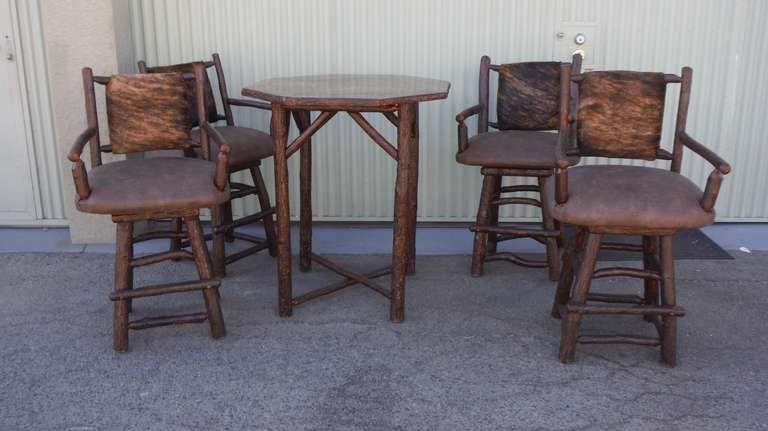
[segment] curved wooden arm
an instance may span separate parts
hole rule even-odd
[[[482,105],[478,104],[461,111],[456,117],[456,121],[461,124],[465,122],[465,120],[471,116],[479,114],[482,110]]]
[[[705,211],[709,212],[713,210],[719,193],[724,176],[728,174],[732,169],[730,165],[715,153],[693,138],[683,131],[680,131],[677,136],[681,143],[706,160],[715,168],[708,178],[703,195],[700,201],[700,205]]]
[[[214,127],[210,125],[207,121],[203,121],[200,126],[209,136],[211,138],[219,145],[225,145],[229,146],[229,144],[220,132]]]
[[[82,132],[75,140],[73,144],[67,157],[71,162],[76,162],[81,160],[81,155],[83,151],[85,146],[97,133],[97,129],[93,127],[89,127]]]
[[[233,98],[228,98],[227,100],[230,105],[239,106],[249,107],[266,110],[271,110],[271,104],[269,103],[252,100]]]
[[[76,139],[68,155],[68,160],[73,161],[72,172],[73,180],[75,185],[75,189],[79,199],[86,199],[90,196],[91,192],[85,165],[81,158],[82,153],[86,144],[97,134],[97,129],[91,126],[81,133]]]
[[[478,104],[466,109],[461,112],[456,116],[456,120],[458,123],[458,152],[460,153],[464,151],[468,148],[468,130],[465,121],[469,117],[482,113],[483,106]]]
[[[203,121],[200,126],[219,146],[219,150],[216,161],[216,168],[214,181],[215,185],[218,189],[223,191],[227,186],[229,177],[229,155],[231,151],[231,147],[226,140],[217,129],[213,127],[207,122]]]
[[[690,136],[684,131],[678,132],[678,137],[683,144],[697,154],[706,160],[718,171],[723,175],[727,175],[731,170],[731,166],[724,160],[715,153],[700,143]]]

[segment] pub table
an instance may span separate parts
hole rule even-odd
[[[274,168],[276,193],[277,255],[279,310],[280,316],[290,316],[294,306],[357,284],[363,285],[390,299],[390,321],[401,322],[404,318],[404,291],[406,274],[415,271],[415,235],[418,177],[419,130],[418,115],[420,102],[443,99],[447,97],[450,86],[446,81],[399,75],[324,75],[268,79],[242,89],[242,95],[270,102],[272,111],[271,123],[274,149]],[[356,273],[312,252],[311,168],[311,137],[339,112],[346,112],[378,146],[397,162],[395,192],[392,265],[366,274]],[[310,271],[312,261],[344,277],[342,281],[293,297],[292,277],[288,172],[287,159],[300,152],[300,240],[299,267],[302,272]],[[362,116],[364,112],[382,113],[397,129],[397,146],[392,145]],[[288,138],[289,118],[292,114],[299,129],[299,136],[289,143]],[[391,274],[391,286],[387,289],[374,279]],[[311,111],[320,112],[315,119],[311,120]]]

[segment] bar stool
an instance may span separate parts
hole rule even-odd
[[[270,255],[276,256],[275,244],[274,209],[270,204],[270,198],[260,169],[261,161],[274,155],[271,135],[252,128],[235,126],[232,106],[243,106],[271,111],[270,105],[262,102],[229,97],[223,70],[219,56],[215,52],[211,61],[201,62],[206,69],[215,68],[224,115],[218,113],[210,80],[206,72],[203,79],[204,86],[205,114],[201,116],[211,123],[224,119],[227,125],[216,127],[217,131],[231,146],[231,150],[229,169],[231,174],[248,170],[254,185],[230,181],[231,198],[222,205],[212,209],[213,231],[212,235],[206,235],[206,239],[213,239],[213,257],[214,273],[220,277],[224,277],[226,265],[265,249],[269,250]],[[260,207],[259,212],[233,220],[232,209],[232,200],[246,197],[256,194]],[[138,61],[138,68],[141,73],[192,73],[194,62],[162,66],[148,67],[144,61]],[[241,232],[236,232],[236,228],[262,221],[265,232],[265,239]],[[236,239],[252,243],[252,247],[226,255],[225,242],[232,242]],[[190,156],[206,158],[200,148],[201,131],[197,129],[192,131],[192,138],[197,144],[188,152]],[[193,126],[198,126],[198,116],[194,104],[190,104],[189,111]],[[180,250],[184,244],[174,239],[171,244],[171,250]],[[173,229],[177,231],[181,229],[181,222],[176,218],[173,222]],[[194,95],[194,82],[188,82],[188,91],[190,95]]]
[[[565,249],[562,269],[552,312],[553,316],[563,318],[559,358],[562,363],[574,361],[576,343],[625,343],[661,347],[661,361],[672,368],[677,362],[676,339],[677,318],[684,315],[685,310],[677,305],[673,255],[673,237],[678,230],[703,227],[714,222],[714,207],[723,177],[732,169],[726,162],[685,133],[691,86],[692,69],[683,67],[681,76],[642,72],[612,71],[571,75],[569,65],[563,65],[561,93],[565,99],[572,84],[576,85],[578,103],[569,120],[561,123],[561,140],[558,144],[559,163],[554,184],[548,185],[555,198],[547,203],[554,218],[562,223],[576,226],[578,230]],[[658,337],[615,335],[579,335],[580,323],[584,314],[640,315],[656,326]],[[669,83],[680,83],[681,87],[672,154],[660,147],[666,90]],[[617,276],[644,279],[643,296],[597,293],[590,292],[592,279]],[[684,146],[690,149],[715,166],[703,192],[680,172]],[[568,157],[573,155],[646,160],[671,160],[671,170],[640,166],[608,165],[571,167]],[[600,249],[618,249],[643,253],[643,268],[610,267],[595,269]],[[642,245],[637,246],[603,241],[604,234],[642,236]],[[561,109],[568,109],[568,103],[562,103]]]
[[[109,151],[116,154],[127,154],[153,150],[189,148],[192,144],[190,133],[191,126],[187,112],[189,101],[185,78],[180,74],[94,76],[91,68],[84,68],[83,75],[88,128],[78,137],[67,157],[73,164],[72,171],[77,197],[76,208],[84,213],[109,214],[117,225],[117,238],[115,268],[115,289],[109,298],[114,301],[113,336],[113,349],[120,352],[128,351],[128,332],[158,326],[209,321],[212,338],[224,337],[226,331],[218,296],[220,280],[212,275],[210,260],[199,221],[199,209],[218,205],[228,200],[227,171],[229,147],[215,131],[210,134],[221,144],[216,163],[190,158],[169,158],[132,159],[102,164],[98,114],[96,107],[95,84],[105,85],[110,144]],[[128,320],[133,299],[190,291],[202,291],[206,311],[189,314]],[[175,218],[184,221],[191,250],[176,250],[134,258],[133,244],[142,240],[167,237],[182,239],[182,234],[148,233],[145,237],[133,235],[134,222],[168,218]],[[195,280],[133,288],[133,268],[169,260],[188,259],[195,261],[199,278]],[[91,169],[87,172],[81,154],[88,143],[90,148]],[[202,128],[214,130],[203,121]]]
[[[479,104],[469,108],[457,115],[459,144],[456,160],[461,164],[481,167],[483,183],[476,223],[469,228],[475,233],[471,272],[473,276],[481,276],[485,262],[502,260],[528,267],[548,267],[550,280],[557,281],[560,264],[559,253],[560,230],[542,201],[549,199],[543,186],[547,178],[551,177],[557,164],[555,152],[559,117],[565,114],[559,110],[561,62],[534,62],[494,65],[487,55],[481,58],[479,86]],[[541,209],[542,228],[499,227],[499,210],[502,205],[531,205]],[[523,237],[531,238],[546,245],[546,261],[532,260],[508,252],[497,252],[497,243]],[[489,76],[491,70],[498,72],[497,123],[489,122]],[[503,177],[536,178],[538,184],[501,186]],[[477,114],[477,134],[469,139],[465,120]],[[503,197],[505,193],[535,192],[539,194],[539,199],[515,196]],[[580,70],[581,56],[577,53],[572,59],[575,70]],[[488,132],[489,126],[499,131]]]

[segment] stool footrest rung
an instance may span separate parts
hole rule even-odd
[[[526,267],[539,268],[545,268],[549,266],[549,263],[545,260],[541,261],[528,259],[521,257],[512,253],[506,252],[501,252],[499,253],[489,254],[485,259],[486,262],[497,261],[506,261],[522,266]]]
[[[519,197],[508,197],[504,198],[493,199],[491,202],[492,205],[499,205],[501,206],[506,205],[526,205],[533,206],[541,208],[542,204],[539,200],[531,198]]]
[[[246,216],[236,220],[229,224],[216,226],[213,227],[214,232],[219,233],[225,232],[233,229],[239,227],[257,222],[268,216],[269,216],[275,213],[275,206],[251,215]]]
[[[639,252],[643,252],[643,245],[614,242],[602,242],[600,246],[601,250],[613,250],[622,251]]]
[[[589,293],[587,297],[587,301],[593,301],[609,303],[631,304],[646,305],[645,298],[636,295],[608,294],[600,293]]]
[[[511,186],[504,186],[500,188],[500,193],[506,193],[527,192],[540,192],[541,190],[538,185],[513,185]]]
[[[226,264],[229,264],[251,255],[263,250],[269,248],[269,244],[266,240],[261,243],[230,255],[226,256],[225,261]],[[242,239],[244,238],[238,238],[239,233],[235,238]]]
[[[560,237],[560,230],[526,229],[512,227],[478,225],[474,224],[469,227],[469,231],[476,232],[496,233],[498,234],[515,235],[519,237],[532,237],[536,236],[541,237]]]
[[[182,239],[186,238],[186,234],[183,232],[177,232],[169,230],[156,230],[137,235],[132,239],[133,244],[145,241],[157,239]]]
[[[203,312],[197,313],[179,315],[156,317],[146,318],[129,322],[128,327],[131,330],[141,330],[156,327],[173,325],[205,322],[208,318],[207,313]]]
[[[257,194],[259,189],[253,186],[247,188],[233,189],[231,187],[230,196],[230,200],[242,198],[247,196]]]
[[[131,260],[130,265],[132,267],[139,267],[154,264],[168,260],[185,259],[194,259],[194,254],[186,250],[180,250],[176,251],[172,251],[157,253],[139,257]]]
[[[254,244],[260,245],[265,242],[268,241],[264,238],[263,238],[243,233],[237,232],[233,232],[232,235],[235,239],[241,240],[253,243]]]
[[[538,235],[526,235],[504,234],[498,234],[496,239],[496,243],[498,243],[510,240],[524,238],[529,238],[546,246],[547,240]]]
[[[110,294],[110,299],[113,301],[147,297],[175,293],[179,293],[210,288],[219,287],[221,283],[220,279],[212,279],[208,280],[203,280],[186,282],[155,285],[126,290],[114,291]]]
[[[611,267],[607,268],[602,268],[594,271],[591,279],[595,279],[607,277],[620,277],[618,276],[657,280],[660,281],[661,277],[660,272],[656,271],[625,267]]]
[[[650,346],[659,346],[661,343],[660,339],[656,337],[648,337],[624,335],[582,335],[577,338],[577,342],[581,344],[628,344]]]
[[[569,313],[588,314],[615,314],[638,315],[650,315],[673,316],[681,317],[685,315],[685,310],[677,306],[648,306],[632,305],[610,304],[581,304],[569,303],[564,305],[561,315]]]

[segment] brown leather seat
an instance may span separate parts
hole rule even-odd
[[[230,171],[235,171],[249,168],[258,164],[260,160],[273,156],[273,148],[271,136],[268,134],[251,128],[231,126],[222,126],[216,128],[231,147],[230,160]],[[199,129],[192,131],[192,139],[198,143],[200,139]],[[213,140],[210,140],[211,144],[211,154],[215,154],[219,149]]]
[[[183,209],[211,207],[227,201],[229,197],[229,190],[219,191],[214,184],[215,168],[214,163],[198,159],[175,157],[162,157],[160,158],[133,159],[105,164],[94,168],[88,172],[91,193],[88,198],[77,201],[77,208],[81,211],[90,213],[120,215]]]
[[[711,224],[714,220],[714,211],[706,212],[699,203],[703,193],[695,184],[685,177],[677,173],[661,169],[636,166],[602,166],[580,166],[568,170],[568,201],[562,205],[556,205],[552,199],[547,202],[554,218],[564,223],[583,226],[618,227],[653,229],[674,229],[697,228]],[[548,181],[547,186],[550,190],[549,196],[554,196],[554,181]]]
[[[558,137],[557,133],[538,131],[528,131],[508,130],[495,132],[481,133],[469,139],[467,149],[457,154],[456,159],[460,164],[497,168],[518,168],[525,169],[552,168],[556,167],[557,159],[555,155],[555,149]]]

